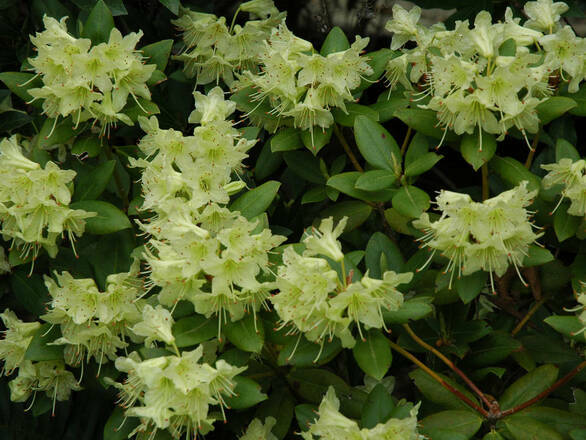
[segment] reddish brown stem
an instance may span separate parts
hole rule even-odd
[[[500,413],[500,418],[508,416],[516,413],[534,404],[548,396],[548,395],[568,382],[582,370],[586,367],[586,361],[583,361],[575,368],[547,389],[535,397],[513,408],[504,411]]]

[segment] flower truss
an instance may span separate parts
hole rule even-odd
[[[527,182],[525,181],[518,186],[502,193],[481,203],[475,202],[466,194],[442,191],[435,201],[442,212],[441,217],[435,221],[430,220],[429,214],[425,213],[417,220],[413,222],[414,226],[426,232],[420,239],[423,247],[428,247],[432,253],[426,265],[430,262],[436,251],[440,251],[449,260],[444,273],[450,272],[450,286],[454,273],[468,275],[480,270],[489,272],[493,291],[494,291],[493,272],[498,276],[503,276],[511,263],[522,280],[519,270],[531,244],[543,234],[534,232],[534,226],[530,221],[531,212],[527,210],[537,192],[527,190]]]
[[[37,51],[37,56],[28,60],[35,72],[42,78],[43,87],[28,90],[34,100],[43,98],[43,111],[49,117],[55,119],[53,129],[55,128],[59,116],[64,117],[71,115],[75,118],[76,126],[81,122],[92,118],[101,125],[101,134],[109,133],[110,127],[119,121],[129,125],[133,125],[132,119],[123,111],[130,95],[140,107],[137,96],[148,100],[152,97],[146,83],[156,68],[155,64],[145,65],[142,57],[135,47],[142,35],[142,31],[124,36],[115,28],[111,31],[108,42],[92,46],[91,40],[84,38],[76,38],[67,32],[66,16],[59,21],[46,15],[43,19],[45,30],[35,36],[31,36],[31,40]]]
[[[505,21],[493,24],[490,13],[486,11],[479,12],[471,29],[468,20],[456,22],[454,30],[447,30],[442,23],[426,28],[418,23],[421,10],[415,6],[409,12],[398,5],[393,6],[393,19],[387,23],[387,30],[394,33],[391,48],[398,49],[411,40],[417,45],[412,49],[402,49],[402,54],[388,62],[386,76],[391,88],[399,84],[426,102],[420,106],[437,112],[438,123],[444,130],[444,137],[449,129],[458,134],[478,132],[480,150],[482,150],[482,132],[496,134],[503,138],[512,127],[520,131],[531,149],[526,133],[537,133],[540,121],[536,108],[551,96],[560,80],[569,82],[568,92],[577,92],[579,83],[586,77],[585,62],[586,40],[576,36],[570,26],[563,26],[559,23],[560,15],[568,9],[567,4],[548,0],[526,2],[525,12],[529,18],[522,26],[519,18],[514,18],[510,7],[505,14]]]

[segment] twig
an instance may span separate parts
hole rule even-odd
[[[401,156],[403,156],[407,148],[408,143],[410,139],[412,132],[412,128],[410,127],[408,127],[408,129],[404,138],[403,142],[401,146],[400,153],[401,151]]]
[[[524,326],[537,311],[545,302],[547,297],[543,297],[533,305],[533,306],[513,330],[511,333],[511,336],[515,336]]]
[[[348,143],[341,132],[337,124],[334,124],[334,133],[341,144],[353,165],[356,170],[360,172],[364,171],[363,167],[360,165],[356,157],[352,151]]]
[[[388,340],[390,346],[395,350],[414,363],[428,374],[442,386],[456,396],[470,407],[488,419],[489,413],[458,390],[456,389],[444,380],[435,372],[424,364],[413,355],[389,339]]]
[[[530,151],[526,160],[525,165],[524,165],[526,169],[530,169],[535,153],[537,145],[538,145],[540,135],[540,131],[538,131],[533,140],[532,143]]]
[[[451,360],[441,353],[441,352],[418,337],[408,324],[403,324],[403,326],[415,342],[435,355],[447,365],[451,369],[462,378],[467,385],[475,392],[486,405],[489,410],[493,409],[498,410],[498,402],[496,408],[494,408],[494,403],[490,401],[480,389],[475,385],[473,381],[466,376]]]
[[[546,397],[554,391],[568,382],[582,370],[586,367],[586,361],[582,361],[579,365],[555,383],[550,387],[535,397],[511,409],[505,410],[500,414],[501,418],[511,415],[520,411],[536,403]]]

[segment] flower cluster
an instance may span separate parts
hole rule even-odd
[[[521,278],[519,271],[529,247],[542,233],[536,234],[530,221],[530,212],[525,208],[531,204],[536,191],[527,191],[527,181],[523,181],[519,186],[500,194],[481,203],[475,202],[466,194],[442,191],[435,201],[442,212],[441,217],[432,223],[428,214],[424,214],[412,224],[426,232],[419,240],[423,242],[422,247],[428,247],[432,252],[428,264],[437,250],[450,260],[443,273],[451,272],[450,287],[455,271],[459,275],[466,275],[482,270],[489,272],[493,291],[494,287],[492,272],[501,277],[512,263]]]
[[[65,345],[64,356],[67,364],[77,366],[84,361],[89,362],[92,356],[100,366],[104,362],[117,359],[117,350],[129,346],[125,339],[128,335],[127,327],[141,321],[141,310],[144,306],[143,301],[138,299],[143,292],[141,283],[137,277],[138,265],[136,261],[129,273],[110,274],[107,278],[105,292],[99,292],[94,279],[75,279],[67,272],[55,275],[57,281],[45,275],[45,284],[51,297],[48,312],[40,317],[45,321],[60,326],[62,336],[55,340],[52,344]],[[141,332],[134,332],[135,335],[141,336]]]
[[[357,422],[348,418],[339,412],[340,402],[336,396],[334,388],[330,386],[327,392],[321,402],[318,411],[319,417],[314,422],[310,424],[308,430],[299,434],[306,440],[313,440],[317,439],[326,440],[350,439],[371,440],[387,439],[418,440],[426,438],[418,433],[417,424],[417,418],[418,406],[411,409],[409,417],[403,418],[390,418],[386,423],[379,423],[371,429],[360,428]]]
[[[257,20],[249,20],[242,26],[235,24],[236,14],[230,28],[226,25],[226,18],[199,12],[194,12],[188,9],[182,9],[182,15],[177,19],[172,21],[183,34],[183,40],[186,46],[186,52],[174,58],[185,63],[184,70],[187,76],[196,78],[196,84],[206,84],[214,82],[218,83],[221,78],[229,87],[234,80],[234,71],[250,70],[257,71],[259,62],[258,58],[264,47],[263,43],[268,37],[273,28],[284,21],[286,13],[280,13],[276,8],[272,0],[252,0],[241,4],[237,11],[249,12]]]
[[[334,229],[332,217],[322,220],[319,231],[303,240],[307,247],[301,256],[291,247],[287,247],[283,254],[283,265],[279,267],[276,286],[280,292],[270,299],[282,322],[282,326],[291,325],[291,333],[303,332],[308,340],[323,343],[326,337],[330,340],[335,336],[340,338],[344,347],[351,347],[356,343],[349,326],[355,322],[362,338],[361,324],[366,328],[384,328],[383,310],[395,311],[400,308],[403,302],[403,294],[396,289],[397,285],[410,282],[413,273],[397,274],[391,271],[384,272],[382,280],[370,278],[367,272],[360,281],[349,283],[344,273],[343,280],[322,255],[342,264],[344,258],[340,243],[336,239],[343,231],[347,218],[344,218]]]
[[[0,141],[0,173],[3,177],[0,182],[0,222],[2,226],[1,232],[5,240],[11,239],[16,246],[21,248],[23,257],[28,256],[31,251],[34,260],[41,246],[45,249],[50,257],[54,258],[58,251],[56,239],[66,233],[72,245],[76,236],[81,236],[85,228],[85,219],[97,215],[83,210],[73,210],[68,207],[71,200],[71,191],[69,186],[76,173],[71,170],[62,170],[54,163],[50,161],[43,168],[37,163],[26,158],[16,136]]]
[[[467,21],[457,21],[453,30],[448,30],[440,23],[426,29],[418,23],[421,10],[417,6],[407,11],[397,4],[393,8],[393,17],[386,29],[394,33],[391,49],[398,49],[409,41],[416,41],[416,48],[403,50],[401,55],[388,62],[386,75],[391,87],[399,83],[409,90],[419,89],[420,100],[429,95],[430,101],[421,107],[436,110],[439,123],[444,129],[444,137],[448,129],[458,134],[478,132],[482,150],[482,131],[504,136],[511,127],[516,127],[523,135],[528,143],[526,132],[537,133],[540,121],[535,108],[553,93],[559,80],[569,80],[569,92],[577,92],[579,83],[586,77],[585,61],[586,40],[576,36],[569,26],[562,27],[559,23],[560,15],[568,9],[567,4],[548,0],[526,2],[525,12],[529,18],[522,26],[507,7],[504,22],[493,24],[490,13],[483,11],[476,16],[472,29]]]
[[[576,336],[586,332],[586,283],[581,282],[581,291],[577,295],[577,301],[579,305],[573,308],[565,309],[566,311],[573,312],[579,312],[577,317],[579,324],[583,327],[571,334],[574,336]]]
[[[303,130],[312,130],[316,125],[324,129],[334,124],[331,108],[339,108],[346,113],[345,101],[356,101],[351,92],[360,85],[363,78],[374,72],[362,54],[370,39],[358,37],[349,49],[324,56],[314,52],[311,43],[295,36],[284,23],[272,31],[259,55],[261,72],[245,71],[234,86],[239,89],[250,87],[256,91],[251,97],[253,102],[258,102],[258,106],[267,100],[270,108],[270,113],[274,118],[262,118],[260,122],[270,131],[274,131],[279,125],[292,125]]]
[[[239,320],[247,309],[256,312],[270,294],[271,283],[259,281],[262,275],[269,272],[268,252],[284,241],[284,237],[272,235],[270,230],[262,227],[259,219],[252,221],[226,208],[230,195],[243,189],[242,181],[232,181],[231,175],[240,169],[247,150],[256,142],[240,138],[240,134],[225,118],[233,112],[236,104],[224,100],[222,90],[218,86],[205,95],[195,92],[196,109],[190,117],[191,121],[201,123],[194,130],[193,136],[185,136],[178,131],[160,129],[155,118],[141,120],[141,125],[147,134],[140,142],[139,147],[149,159],[130,160],[132,165],[143,168],[142,181],[144,196],[143,210],[153,210],[155,215],[140,225],[150,237],[144,257],[149,265],[149,285],[161,287],[157,298],[162,305],[172,307],[180,300],[191,300],[197,313],[207,316],[220,315],[220,321]]]
[[[545,189],[550,188],[556,185],[562,185],[561,193],[561,197],[556,208],[560,205],[564,198],[568,198],[572,202],[566,213],[571,215],[583,217],[586,216],[586,160],[582,159],[575,161],[568,158],[562,158],[559,162],[551,164],[542,165],[541,167],[550,172],[542,179],[542,184]]]
[[[199,346],[196,350],[182,352],[180,356],[165,356],[142,360],[135,351],[127,357],[121,357],[116,360],[116,368],[128,375],[123,384],[114,382],[114,386],[119,389],[119,403],[124,408],[126,417],[139,417],[141,422],[129,437],[140,432],[152,431],[153,435],[159,429],[167,429],[176,439],[186,433],[188,438],[195,438],[212,430],[216,415],[209,413],[210,405],[219,405],[222,410],[226,405],[224,398],[234,396],[234,377],[246,369],[235,367],[222,360],[217,360],[214,367],[206,363],[200,362],[203,355],[203,347]]]
[[[134,48],[142,35],[142,31],[124,36],[115,28],[111,31],[108,42],[92,46],[91,40],[84,38],[77,39],[68,33],[64,17],[59,21],[46,15],[43,19],[45,30],[30,38],[37,51],[37,57],[28,60],[43,81],[43,87],[30,89],[29,93],[36,99],[43,99],[43,110],[48,117],[55,118],[54,128],[59,116],[66,117],[70,115],[74,116],[77,123],[93,118],[101,124],[101,134],[108,132],[110,126],[120,121],[128,125],[133,125],[132,119],[122,111],[131,95],[139,106],[138,96],[150,101],[150,92],[146,84],[156,67],[155,65],[144,65],[141,54]]]
[[[35,334],[40,328],[40,322],[23,322],[11,311],[7,309],[0,316],[7,330],[3,331],[4,337],[0,342],[0,359],[4,361],[3,374],[10,375],[18,368],[18,376],[8,383],[11,394],[11,400],[15,402],[25,402],[33,392],[44,391],[48,397],[53,398],[53,414],[56,401],[68,400],[72,390],[80,390],[81,388],[71,372],[66,369],[63,361],[48,361],[34,362],[25,359],[25,354]]]

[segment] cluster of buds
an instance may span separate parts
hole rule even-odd
[[[124,36],[115,28],[111,31],[108,42],[92,46],[91,40],[84,38],[76,38],[68,33],[64,17],[59,21],[46,15],[43,19],[45,30],[30,38],[37,51],[37,56],[28,60],[35,72],[42,77],[43,87],[30,89],[29,93],[35,99],[43,99],[43,111],[49,117],[55,119],[54,130],[59,116],[64,117],[71,115],[76,119],[76,127],[81,122],[92,118],[100,123],[101,134],[109,133],[109,127],[120,121],[128,125],[134,125],[129,116],[123,112],[130,95],[140,107],[138,96],[150,101],[151,95],[146,83],[156,68],[155,64],[145,65],[142,57],[135,47],[142,35],[142,31]]]
[[[514,17],[511,9],[507,8],[504,22],[493,24],[491,14],[484,10],[475,17],[474,27],[470,28],[468,21],[456,21],[454,30],[447,30],[442,23],[427,28],[418,24],[421,11],[417,6],[407,11],[397,4],[393,8],[393,19],[387,23],[387,30],[394,33],[391,49],[398,49],[411,40],[417,43],[413,49],[402,49],[401,55],[389,61],[385,75],[391,87],[400,84],[411,93],[418,87],[419,99],[430,99],[421,107],[436,110],[439,123],[445,131],[452,130],[458,135],[478,130],[480,149],[482,149],[482,131],[504,137],[512,126],[522,133],[531,149],[526,133],[537,133],[540,122],[536,107],[555,92],[556,79],[569,81],[568,91],[576,92],[580,83],[586,76],[585,60],[586,40],[576,36],[570,26],[560,26],[560,15],[569,9],[565,3],[548,0],[526,2],[524,9],[529,18],[522,26],[519,19]]]
[[[530,221],[531,212],[525,208],[531,204],[536,191],[527,191],[527,181],[523,181],[519,186],[500,194],[481,203],[474,202],[469,195],[442,190],[435,202],[442,213],[439,219],[432,222],[426,212],[412,224],[426,233],[417,240],[424,242],[420,247],[428,247],[432,253],[426,265],[430,262],[437,250],[450,260],[443,273],[451,272],[450,287],[455,272],[459,276],[468,275],[480,270],[489,272],[492,290],[494,291],[493,272],[498,276],[502,276],[512,263],[522,281],[519,270],[531,244],[543,234],[533,232],[534,225]]]
[[[0,141],[0,173],[3,177],[0,182],[0,222],[2,226],[1,233],[5,240],[12,239],[13,244],[22,249],[22,258],[30,256],[35,259],[42,246],[53,259],[58,251],[56,239],[66,233],[72,245],[76,236],[81,236],[85,229],[85,218],[96,216],[96,213],[70,209],[71,194],[70,185],[76,174],[73,170],[62,170],[54,163],[49,160],[43,169],[40,164],[26,158],[16,136]]]
[[[355,341],[349,325],[355,323],[363,340],[361,325],[367,328],[384,328],[383,310],[396,311],[403,305],[403,294],[397,290],[396,286],[411,281],[412,273],[397,274],[392,271],[385,272],[381,280],[370,278],[367,272],[360,281],[349,282],[345,273],[341,279],[330,264],[331,260],[342,265],[342,272],[345,272],[343,263],[344,257],[337,237],[343,232],[347,218],[343,218],[334,229],[332,217],[322,220],[317,232],[303,240],[306,248],[302,255],[298,254],[293,247],[287,247],[283,254],[283,265],[279,267],[276,286],[280,292],[270,298],[280,318],[282,327],[291,326],[290,334],[302,332],[308,340],[323,344],[326,338],[331,341],[333,337],[339,337],[344,347],[353,347]]]

